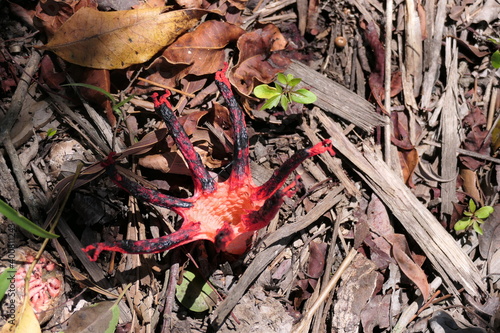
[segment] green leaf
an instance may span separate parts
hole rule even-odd
[[[277,95],[267,100],[261,108],[261,110],[270,109],[274,108],[279,104],[280,100],[280,95]]]
[[[288,84],[288,80],[286,76],[282,73],[278,73],[277,76],[277,81],[283,84],[283,85],[287,85]]]
[[[469,202],[469,211],[473,213],[475,212],[477,208],[476,204],[473,199],[470,199]]]
[[[485,206],[483,207],[482,207],[475,212],[474,216],[478,217],[476,218],[484,219],[488,218],[494,211],[494,208],[490,206]]]
[[[176,297],[182,305],[194,312],[203,312],[208,310],[215,306],[217,299],[215,293],[208,283],[207,284],[201,276],[185,269],[183,273],[182,283],[176,286]]]
[[[473,229],[478,233],[481,235],[483,235],[483,231],[479,224],[476,222],[474,222],[473,225]]]
[[[498,50],[494,52],[491,57],[491,62],[492,66],[496,69],[500,68],[500,51]]]
[[[47,131],[47,137],[49,137],[49,138],[53,136],[57,133],[57,129],[51,128],[50,127]]]
[[[14,278],[14,276],[16,273],[16,269],[12,268],[6,268],[0,275],[0,300],[2,300],[5,295],[5,294]]]
[[[269,99],[280,94],[280,93],[276,88],[263,84],[264,85],[259,85],[255,87],[253,92],[256,97],[265,99]]]
[[[298,78],[295,78],[291,79],[288,83],[289,86],[293,88],[294,87],[298,85],[302,80],[303,79]]]
[[[299,89],[291,93],[291,99],[292,101],[304,104],[309,104],[315,102],[317,99],[316,95],[310,91],[306,89]]]
[[[473,213],[466,211],[462,213],[464,214],[462,215],[470,217],[474,215]]]
[[[114,106],[113,109],[117,114],[118,112],[121,116],[121,112],[122,113],[120,109],[123,105],[127,103],[136,96],[133,94],[131,95]]]
[[[455,223],[454,228],[454,230],[458,231],[463,230],[469,227],[472,223],[471,219],[469,218],[463,218],[461,219]]]
[[[283,87],[280,85],[276,83],[275,84],[276,89],[281,95],[283,92]]]
[[[116,103],[116,101],[114,97],[110,93],[103,89],[99,87],[88,84],[82,83],[68,83],[70,84],[65,84],[61,86],[73,86],[82,87],[94,90],[99,92],[105,95],[112,103],[114,106]]]
[[[286,111],[288,108],[289,102],[290,102],[286,95],[281,95],[280,103],[282,108]]]
[[[31,233],[35,235],[40,237],[53,239],[59,237],[59,235],[53,234],[47,231],[21,215],[15,210],[6,203],[0,199],[0,213],[2,214],[17,225]]]

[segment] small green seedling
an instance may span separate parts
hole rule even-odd
[[[500,68],[500,50],[497,49],[491,56],[490,60],[493,67],[496,69]],[[488,40],[496,45],[498,49],[498,45],[500,44],[500,40],[495,39],[493,38],[489,38]]]
[[[464,230],[468,228],[472,225],[474,230],[479,234],[483,235],[483,231],[480,224],[484,223],[484,219],[488,218],[493,212],[494,208],[490,206],[484,206],[478,209],[474,200],[470,199],[468,206],[468,211],[463,212],[464,216],[453,226],[456,231]]]
[[[491,57],[491,62],[492,66],[496,69],[500,68],[500,51],[498,50],[494,52]]]
[[[47,131],[47,137],[50,138],[54,136],[57,133],[57,129],[51,128],[50,127]]]
[[[299,78],[295,78],[292,74],[285,75],[281,73],[277,73],[277,81],[274,82],[275,88],[266,84],[259,85],[255,87],[253,92],[256,97],[267,100],[261,108],[261,110],[274,108],[279,104],[286,111],[290,102],[295,102],[303,104],[307,104],[314,103],[317,98],[315,94],[306,89],[300,89],[294,90],[294,88],[303,80]]]

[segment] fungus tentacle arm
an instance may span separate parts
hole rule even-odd
[[[312,147],[300,150],[287,160],[283,164],[280,168],[276,170],[268,181],[258,188],[254,196],[254,200],[264,199],[272,196],[275,192],[281,188],[290,174],[306,159],[325,152],[328,151],[332,156],[336,155],[331,146],[331,140],[326,139]]]
[[[187,134],[175,115],[167,98],[171,93],[167,93],[159,98],[157,93],[153,93],[153,98],[156,112],[162,117],[170,133],[184,157],[190,171],[192,175],[195,188],[195,192],[206,192],[210,193],[215,191],[216,185],[213,179],[205,168],[198,153],[194,149],[193,145],[190,140]]]

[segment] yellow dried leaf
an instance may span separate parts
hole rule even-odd
[[[37,319],[31,304],[28,300],[27,302],[21,305],[15,316],[14,323],[8,322],[1,329],[0,333],[5,333],[9,332],[16,333],[22,333],[26,332],[35,333],[41,333],[41,330],[39,322]]]
[[[48,43],[40,48],[52,51],[68,62],[87,67],[103,69],[116,69],[125,68],[131,65],[145,62],[163,48],[172,43],[176,38],[189,29],[193,27],[206,12],[202,10],[180,10],[163,13],[163,8],[151,8],[111,12],[102,12],[88,7],[81,9],[65,22]]]

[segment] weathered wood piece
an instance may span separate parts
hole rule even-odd
[[[468,256],[464,253],[450,234],[446,231],[432,214],[414,195],[397,175],[371,148],[367,147],[361,152],[345,137],[340,126],[334,122],[323,111],[318,111],[315,115],[331,136],[334,148],[338,152],[353,165],[355,170],[381,199],[403,226],[409,234],[417,242],[442,278],[446,283],[448,289],[456,295],[460,295],[454,283],[461,284],[470,295],[479,296],[486,291],[486,286],[479,271]]]
[[[442,97],[444,101],[442,105],[440,126],[442,135],[441,139],[442,143],[441,156],[441,177],[449,181],[441,183],[441,213],[451,217],[454,208],[452,202],[457,202],[456,189],[456,179],[458,163],[457,162],[457,151],[460,145],[459,131],[458,106],[456,98],[458,86],[458,49],[456,46],[456,41],[449,37],[446,41],[446,51],[449,56],[446,63],[448,80],[445,92]],[[435,112],[439,112],[438,107]]]
[[[314,104],[327,111],[339,116],[357,126],[367,132],[371,132],[374,127],[379,126],[384,126],[387,122],[386,117],[376,113],[374,105],[369,102],[364,98],[358,95],[339,84],[331,80],[301,63],[294,61],[289,67],[285,74],[292,74],[296,77],[302,79],[301,87],[305,87],[316,94],[318,98]]]

